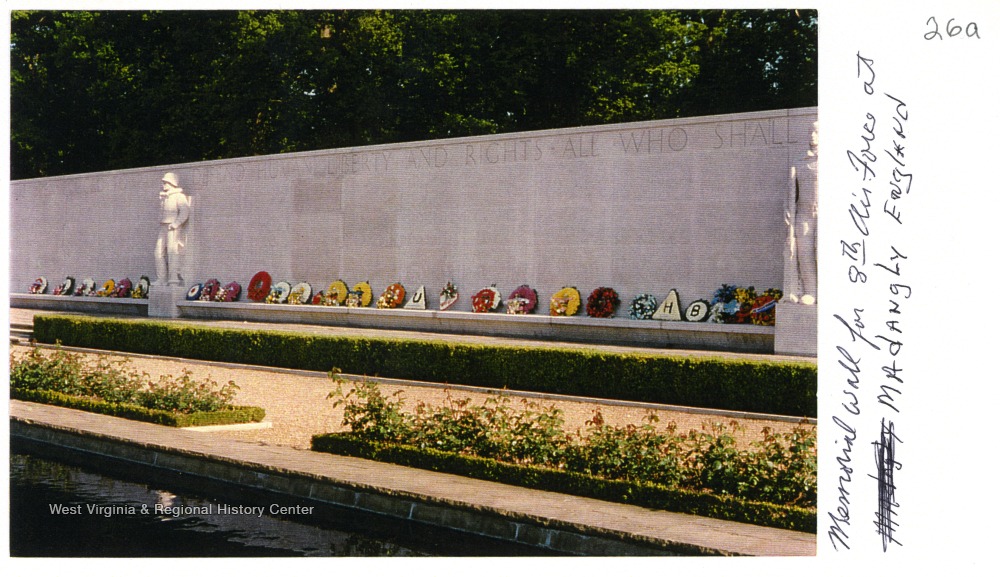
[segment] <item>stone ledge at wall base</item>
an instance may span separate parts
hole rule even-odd
[[[152,284],[149,289],[149,316],[160,318],[176,318],[180,316],[180,311],[177,305],[180,302],[184,302],[188,289],[182,286],[172,285],[162,285]]]
[[[73,312],[105,314],[121,316],[149,316],[149,301],[145,299],[98,297],[82,297],[38,294],[16,293],[10,295],[10,308],[19,308]]]
[[[817,357],[817,306],[811,305],[779,302],[776,309],[776,323],[774,335],[774,354]]]
[[[520,315],[426,310],[384,309],[253,303],[217,303],[183,300],[177,304],[183,318],[199,319],[302,324],[505,337],[631,346],[640,346],[766,354],[773,354],[775,327],[766,326],[637,320],[623,318],[557,317],[541,314]]]

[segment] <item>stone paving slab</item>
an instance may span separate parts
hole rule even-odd
[[[373,500],[387,498],[384,507],[393,507],[393,500],[403,499],[426,504],[427,515],[447,524],[447,511],[482,511],[520,524],[564,528],[562,535],[585,534],[628,537],[632,542],[681,547],[685,550],[719,554],[773,556],[815,556],[816,535],[700,517],[518,487],[383,463],[275,446],[266,446],[230,440],[208,434],[170,428],[75,410],[17,401],[10,401],[11,424],[29,425],[163,453],[192,457],[205,463],[222,462],[239,465],[250,471],[266,471],[321,480],[330,488],[343,487],[362,490]]]

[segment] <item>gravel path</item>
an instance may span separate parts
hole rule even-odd
[[[156,379],[162,374],[176,375],[188,368],[197,382],[209,378],[221,384],[233,380],[240,388],[234,403],[264,407],[272,428],[238,431],[217,431],[210,434],[267,445],[289,446],[300,449],[309,449],[312,434],[342,431],[343,407],[335,408],[328,394],[337,387],[329,377],[318,374],[228,366],[163,358],[131,357],[132,366]],[[518,398],[512,391],[512,407],[522,403],[538,403],[546,407],[553,405],[562,410],[568,432],[584,431],[595,410],[599,409],[606,423],[621,426],[631,423],[639,426],[652,411],[658,418],[657,427],[664,427],[669,423],[676,423],[678,431],[697,429],[715,422],[729,423],[735,421],[744,429],[736,436],[740,445],[745,446],[758,437],[764,426],[779,432],[792,430],[797,424],[781,421],[699,414],[667,409],[652,410],[640,407],[599,405],[591,402]],[[408,409],[420,402],[437,405],[453,400],[469,398],[478,403],[487,398],[485,394],[447,388],[382,384],[380,388],[386,396],[400,391]],[[12,353],[17,354],[29,350],[24,346],[12,346]],[[345,394],[352,387],[348,381],[342,387]]]

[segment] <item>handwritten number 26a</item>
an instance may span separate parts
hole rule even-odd
[[[931,40],[935,38],[943,40],[943,36],[939,30],[939,26],[936,18],[931,16],[926,23],[933,28],[924,34],[925,40]],[[948,20],[944,30],[948,37],[955,37],[960,35],[963,30],[962,26],[958,25],[952,25],[955,19],[953,18]],[[981,39],[979,32],[977,22],[971,22],[965,26],[964,30],[966,37],[973,37]]]

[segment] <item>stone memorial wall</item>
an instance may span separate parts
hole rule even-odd
[[[154,277],[160,184],[165,172],[173,172],[192,203],[181,272],[185,286],[212,278],[245,286],[257,271],[267,270],[275,281],[308,282],[318,291],[340,277],[349,285],[368,280],[377,296],[389,283],[400,282],[410,291],[424,284],[432,304],[445,283],[454,281],[463,297],[454,310],[471,310],[471,294],[494,283],[504,296],[521,284],[531,284],[544,304],[554,292],[567,285],[578,287],[584,299],[597,286],[611,286],[624,302],[616,316],[626,316],[628,301],[641,292],[663,297],[676,288],[682,306],[696,299],[709,299],[722,283],[766,289],[782,287],[787,228],[782,218],[791,164],[807,150],[817,109],[806,108],[418,142],[213,161],[11,182],[11,293],[26,293],[34,278],[45,275],[54,286],[66,277],[104,279]]]

